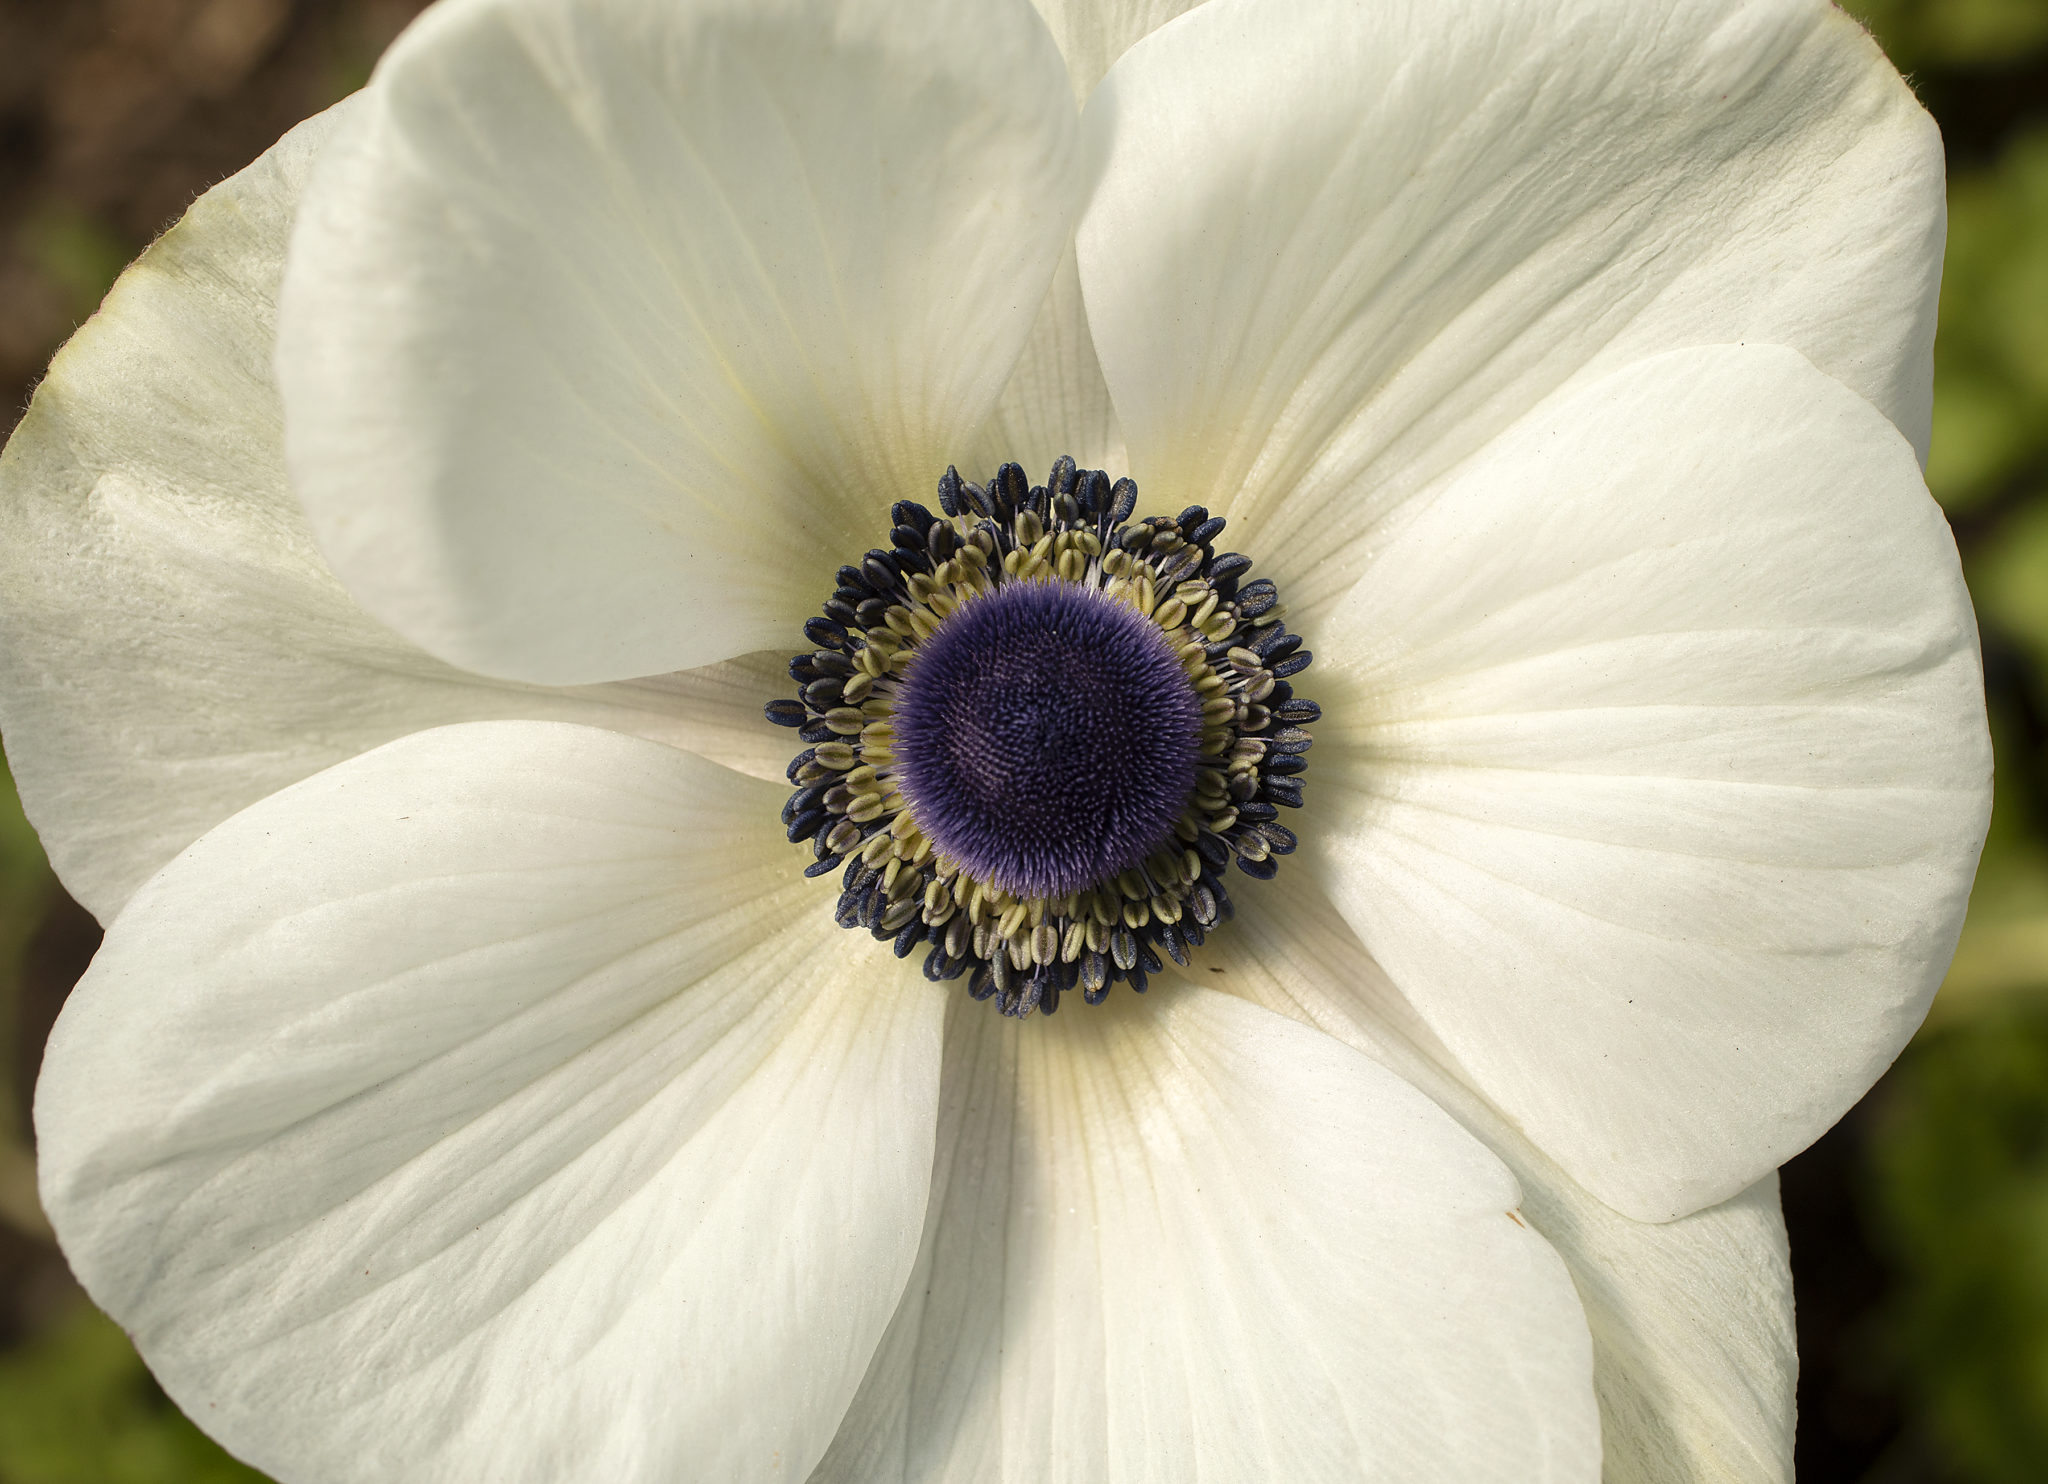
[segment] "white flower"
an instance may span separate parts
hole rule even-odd
[[[1790,1477],[1790,1295],[1772,1171],[1859,1097],[1917,1024],[1952,949],[1988,805],[1975,632],[1949,537],[1920,480],[1942,215],[1935,130],[1855,24],[1816,0],[1217,0],[1146,36],[1178,6],[987,0],[445,0],[393,48],[372,86],[197,203],[59,357],[0,466],[0,719],[24,798],[68,886],[111,927],[54,1035],[37,1097],[46,1202],[75,1269],[195,1420],[282,1480],[1593,1479],[1669,1481]],[[1206,504],[1288,592],[1326,703],[1301,853],[1173,983],[1017,1026],[838,927],[776,821],[786,749],[759,714],[829,577],[944,470],[1066,454],[1134,474],[1151,510]]]

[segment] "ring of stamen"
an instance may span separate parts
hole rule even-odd
[[[1076,986],[1094,1004],[1119,980],[1141,993],[1166,956],[1180,964],[1232,910],[1220,877],[1228,864],[1264,880],[1296,845],[1277,808],[1299,806],[1316,703],[1293,695],[1291,680],[1310,664],[1269,581],[1244,581],[1250,559],[1213,550],[1225,523],[1200,507],[1132,522],[1137,486],[1060,459],[1041,488],[1008,463],[985,488],[948,471],[939,486],[940,516],[909,500],[893,507],[892,545],[840,569],[837,589],[804,632],[816,649],[790,662],[801,697],[768,705],[769,719],[801,730],[783,819],[791,840],[812,842],[814,877],[845,866],[836,920],[893,942],[899,957],[926,943],[925,973],[935,980],[968,976],[970,993],[1015,1016],[1051,1011]]]

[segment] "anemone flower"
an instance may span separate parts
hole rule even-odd
[[[1974,628],[1951,540],[1921,481],[1943,202],[1936,131],[1860,28],[1818,0],[1221,0],[1201,6],[945,0],[445,0],[396,43],[367,88],[198,201],[58,357],[1,464],[0,715],[24,799],[63,878],[109,930],[54,1033],[36,1098],[45,1201],[72,1266],[192,1418],[280,1480],[1768,1480],[1788,1478],[1794,1355],[1774,1171],[1865,1091],[1920,1019],[1952,948],[1987,814],[1988,760]]]

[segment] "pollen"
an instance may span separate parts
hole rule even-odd
[[[812,877],[843,869],[836,920],[892,942],[899,957],[925,946],[924,972],[935,981],[966,977],[969,993],[1016,1017],[1053,1012],[1068,991],[1098,1004],[1119,981],[1141,994],[1168,957],[1181,966],[1233,912],[1222,878],[1228,866],[1263,881],[1297,845],[1277,811],[1300,806],[1315,703],[1293,694],[1292,679],[1310,664],[1269,580],[1246,581],[1250,558],[1214,549],[1226,522],[1200,507],[1134,521],[1137,487],[1061,458],[1042,487],[1008,463],[984,487],[948,470],[939,483],[940,516],[911,500],[894,506],[891,544],[839,569],[837,589],[804,631],[813,649],[790,661],[799,698],[769,703],[766,714],[808,744],[792,761],[784,823],[791,841],[810,843]]]

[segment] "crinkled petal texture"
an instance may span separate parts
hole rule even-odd
[[[1297,889],[1241,892],[1230,931],[1215,936],[1189,976],[1314,1026],[1365,1052],[1432,1098],[1505,1162],[1522,1186],[1522,1214],[1566,1262],[1582,1301],[1593,1340],[1594,1384],[1601,1408],[1602,1484],[1792,1484],[1797,1363],[1791,1272],[1775,1173],[1727,1201],[1664,1224],[1631,1220],[1589,1194],[1464,1082],[1455,1062],[1319,892]]]
[[[1213,0],[1138,42],[1112,69],[1088,106],[1087,135],[1106,163],[1077,239],[1089,319],[1139,484],[1230,515],[1234,537],[1282,579],[1304,633],[1361,572],[1385,520],[1546,397],[1646,356],[1688,345],[1760,340],[1789,345],[1876,404],[1924,451],[1944,210],[1938,131],[1860,26],[1824,0]]]
[[[874,543],[890,502],[928,489],[995,404],[1068,241],[1078,200],[1077,125],[1065,64],[1028,0],[454,0],[430,13],[387,54],[355,127],[312,180],[284,285],[278,354],[291,473],[331,563],[369,610],[436,655],[473,670],[554,684],[602,681],[702,664],[785,641],[827,590],[834,566]]]
[[[655,737],[766,777],[781,778],[788,750],[761,720],[761,703],[783,687],[785,653],[652,680],[562,691],[488,680],[437,662],[361,611],[326,567],[284,478],[281,409],[270,371],[277,287],[303,176],[358,98],[298,127],[255,164],[210,191],[122,277],[97,315],[60,352],[0,460],[0,727],[15,780],[61,879],[105,923],[142,882],[215,824],[276,790],[394,738],[445,723],[514,717],[575,721]]]
[[[1503,437],[1378,551],[1356,590],[1319,633],[1330,717],[1319,730],[1323,783],[1306,852],[1367,947],[1484,1092],[1583,1184],[1631,1216],[1661,1220],[1731,1197],[1814,1139],[1867,1089],[1917,1026],[1951,956],[1989,809],[1989,760],[1974,623],[1951,538],[1903,437],[1866,402],[1780,346],[1675,351],[1577,391]]]
[[[481,723],[418,734],[320,774],[230,819],[181,856],[132,899],[58,1022],[37,1094],[44,1199],[75,1272],[124,1326],[177,1403],[248,1461],[295,1481],[802,1478],[825,1449],[889,1319],[918,1247],[934,1146],[944,996],[870,944],[856,946],[824,917],[775,831],[758,828],[777,791],[660,744],[558,723]]]
[[[1421,1093],[1329,1036],[1214,991],[1185,987],[1017,1027],[964,1002],[949,1021],[938,1155],[923,1250],[903,1305],[817,1480],[1133,1484],[1137,1481],[1591,1481],[1599,1476],[1600,1447],[1585,1320],[1559,1258],[1514,1213],[1520,1194],[1508,1171]]]

